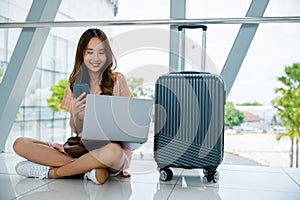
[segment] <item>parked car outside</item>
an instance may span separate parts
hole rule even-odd
[[[275,134],[286,133],[287,131],[285,127],[281,126],[275,126],[273,127],[271,132]]]

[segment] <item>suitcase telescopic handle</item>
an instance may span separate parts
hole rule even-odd
[[[170,74],[189,74],[187,75],[194,74],[212,74],[209,72],[205,72],[191,71],[181,71],[177,72],[170,72]]]
[[[180,25],[178,26],[178,30],[179,32],[183,30],[184,29],[196,29],[201,28],[203,30],[202,39],[202,53],[201,58],[202,56],[201,63],[201,71],[205,72],[206,55],[206,34],[207,26],[199,24],[188,24],[186,25]],[[181,47],[182,41],[180,41],[180,49],[181,51]],[[182,40],[184,40],[183,38],[182,36]],[[184,34],[181,35],[184,36]]]
[[[208,30],[207,29],[207,26],[203,25],[195,24],[192,24],[188,25],[179,25],[178,27],[178,31],[182,31],[184,29],[196,29],[200,28],[204,31]]]

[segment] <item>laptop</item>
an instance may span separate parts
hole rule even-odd
[[[138,148],[147,141],[151,119],[153,103],[153,100],[149,99],[117,96],[111,96],[92,94],[88,94],[86,98],[85,113],[82,134],[82,142],[88,150],[99,148],[110,142],[114,142],[118,143],[122,146],[133,150]]]

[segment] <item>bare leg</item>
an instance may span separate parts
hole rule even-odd
[[[56,168],[56,177],[54,175],[54,169],[50,169],[48,175],[49,178],[53,178],[62,177],[71,176],[88,172],[92,170],[92,169],[96,169],[96,173],[97,179],[100,183],[104,183],[109,176],[108,169],[113,172],[119,171],[122,167],[125,161],[126,157],[122,148],[117,144],[111,143],[101,148],[92,151],[84,155],[77,159],[75,159],[62,153],[59,151],[48,146],[48,144],[34,139],[26,138],[18,138],[14,144],[14,149],[17,154],[29,160],[43,165],[50,166]]]
[[[126,156],[123,151],[123,150],[118,144],[110,143],[103,147],[92,151],[71,162],[57,169],[56,174],[58,177],[70,176],[87,172],[93,169],[97,169],[101,168],[103,169],[108,168],[113,171],[117,171],[121,169],[125,161],[126,157]],[[54,178],[54,171],[52,168],[49,172],[49,176],[50,178]]]
[[[33,139],[29,138],[22,138],[22,137],[15,140],[13,147],[15,152],[22,157],[26,158],[28,160],[44,165],[54,167],[59,167],[67,164],[75,160],[75,159],[53,148],[49,147],[47,143]]]

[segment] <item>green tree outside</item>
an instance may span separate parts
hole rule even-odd
[[[227,102],[225,105],[225,114],[224,125],[229,127],[232,128],[234,126],[238,126],[244,122],[245,117],[244,113],[240,111],[235,108],[233,103],[231,102]]]
[[[235,105],[242,106],[261,106],[264,104],[254,101],[256,102],[247,102],[239,104],[237,104]]]
[[[127,83],[130,91],[133,97],[137,97],[138,95],[138,90],[137,92],[136,88],[142,88],[140,86],[143,84],[144,80],[143,78],[139,78],[131,77],[127,79]],[[138,89],[140,90],[142,89]]]
[[[127,83],[130,91],[133,97],[140,97],[149,98],[153,100],[154,100],[154,89],[148,86],[148,87],[144,85],[144,79],[142,78],[131,77],[127,79]],[[152,109],[152,120],[154,117],[154,109]]]
[[[68,81],[68,79],[62,79],[55,84],[51,86],[50,90],[52,93],[52,94],[47,100],[48,107],[54,112],[64,112],[64,110],[62,109],[60,109],[61,102],[63,98],[66,87],[66,85]]]
[[[278,82],[279,80],[284,87],[275,88],[275,92],[279,95],[272,101],[274,108],[276,108],[282,120],[282,125],[286,127],[287,133],[283,134],[279,134],[277,137],[278,140],[285,136],[289,137],[291,141],[290,158],[290,167],[294,166],[293,165],[293,161],[294,143],[295,140],[296,148],[296,167],[298,167],[298,156],[299,152],[298,150],[300,134],[300,63],[295,63],[290,66],[286,66],[284,70],[285,75],[278,78]]]
[[[142,78],[131,77],[127,79],[128,86],[133,97],[144,97],[154,99],[154,90],[150,87],[145,86],[144,83],[144,79]]]

